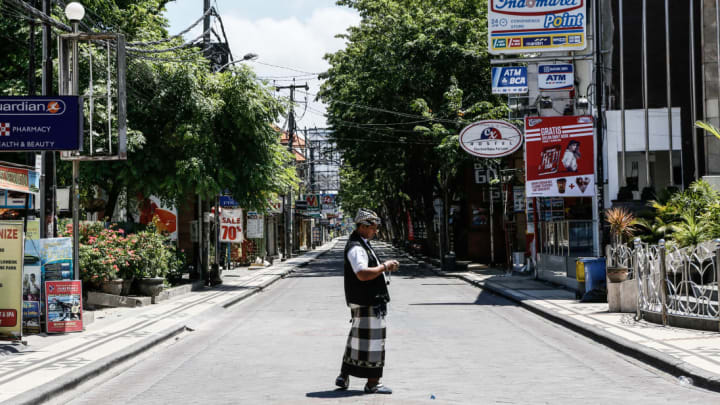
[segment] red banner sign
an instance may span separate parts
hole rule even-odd
[[[526,197],[552,197],[593,196],[595,191],[594,176],[595,171],[593,121],[592,116],[560,116],[556,117],[525,117],[526,166]]]
[[[45,283],[46,299],[46,317],[47,333],[53,333],[78,332],[83,330],[82,313],[82,286],[81,281],[48,281]]]

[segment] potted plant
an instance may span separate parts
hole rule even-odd
[[[174,249],[169,243],[168,238],[164,235],[156,230],[154,226],[150,226],[145,230],[138,233],[134,236],[133,240],[135,248],[133,253],[137,259],[136,275],[139,289],[141,294],[149,296],[156,296],[161,292],[164,287],[166,277],[171,267],[176,260]]]
[[[637,221],[633,214],[623,208],[613,208],[605,211],[605,220],[610,226],[610,230],[613,246],[616,247],[625,241],[630,239],[633,235]],[[608,267],[606,271],[609,281],[614,283],[621,282],[627,279],[628,273],[628,268],[621,266]]]

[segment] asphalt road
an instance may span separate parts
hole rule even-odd
[[[342,283],[342,243],[330,252],[260,294],[218,313],[214,318],[190,327],[195,329],[137,359],[134,363],[88,383],[53,402],[77,405],[102,403],[163,404],[212,404],[381,403],[548,404],[607,404],[614,403],[651,404],[665,403],[700,404],[720,403],[720,395],[683,384],[676,379],[545,320],[500,297],[457,280],[444,278],[407,266],[393,276],[389,287],[392,298],[389,310],[386,365],[384,383],[396,392],[389,396],[362,394],[363,381],[352,378],[349,392],[335,391],[333,382],[338,373],[349,325],[349,312],[345,306]]]

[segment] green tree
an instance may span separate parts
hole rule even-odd
[[[406,211],[426,224],[430,240],[435,241],[432,224],[435,197],[459,192],[458,169],[471,158],[459,149],[458,133],[467,123],[480,118],[497,118],[506,115],[507,109],[498,98],[490,94],[490,65],[487,50],[486,1],[439,0],[431,2],[419,0],[342,0],[337,3],[355,8],[362,17],[361,24],[340,36],[348,42],[346,48],[325,57],[331,66],[326,75],[319,97],[328,104],[328,121],[334,128],[333,138],[342,152],[346,164],[354,170],[342,172],[354,176],[344,183],[360,180],[365,189],[378,193],[381,186],[386,191],[377,198],[385,216],[395,223],[397,229],[402,229]]]

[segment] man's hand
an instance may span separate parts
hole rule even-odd
[[[386,267],[387,271],[391,272],[393,271],[397,271],[399,267],[399,262],[396,260],[388,260],[383,263]]]

